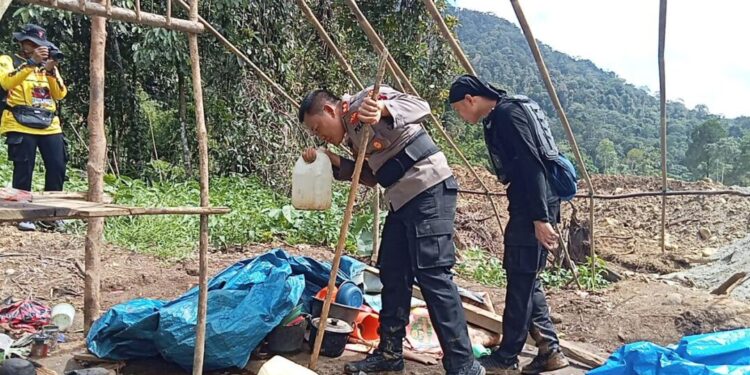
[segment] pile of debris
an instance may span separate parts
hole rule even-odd
[[[595,214],[596,253],[603,258],[637,272],[666,274],[706,262],[719,248],[746,236],[750,227],[750,199],[746,197],[728,196],[683,196],[669,197],[667,203],[667,253],[662,255],[660,242],[661,196],[610,200],[596,199]],[[499,256],[502,252],[502,237],[492,209],[484,195],[460,194],[456,220],[457,242],[460,248],[479,247]],[[618,195],[646,191],[661,191],[661,180],[655,177],[593,175],[592,180],[597,194]],[[562,212],[563,228],[567,229],[573,213],[577,212],[577,222],[588,229],[589,199],[576,199],[569,203],[564,204]],[[669,189],[673,191],[696,190],[738,190],[707,180],[692,182],[669,180]],[[454,170],[462,190],[482,191],[481,186],[466,169],[454,166]],[[478,173],[490,190],[502,193],[506,190],[490,172],[479,169]],[[507,199],[503,197],[494,197],[499,209],[504,226],[507,222]],[[578,253],[588,254],[588,244],[584,243]],[[578,186],[581,191],[586,191],[585,183],[581,181]]]

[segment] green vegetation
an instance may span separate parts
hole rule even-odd
[[[487,286],[496,287],[504,287],[507,282],[507,276],[500,260],[496,257],[489,255],[487,251],[476,248],[461,251],[462,262],[456,268],[457,272],[462,276]],[[610,283],[603,278],[605,263],[602,259],[597,258],[597,272],[594,276],[590,267],[591,261],[587,258],[587,263],[578,266],[578,279],[584,289],[591,290],[597,290],[607,287]],[[572,271],[562,268],[544,270],[540,276],[545,287],[550,288],[562,288],[571,284],[575,286]]]
[[[615,74],[598,68],[591,61],[572,57],[541,44],[540,46],[562,104],[570,121],[589,170],[597,173],[651,175],[660,173],[659,107],[657,93],[629,84]],[[697,179],[708,177],[730,184],[750,184],[750,140],[746,134],[750,133],[750,117],[727,119],[711,114],[704,104],[688,110],[682,102],[668,102],[668,168],[671,176],[683,179]],[[451,13],[458,21],[457,33],[464,49],[480,76],[513,93],[527,95],[538,102],[554,121],[553,131],[558,142],[564,143],[565,135],[542,83],[535,63],[520,29],[508,21],[489,14],[466,10],[451,9]],[[453,116],[445,116],[448,125],[457,135],[469,158],[476,163],[486,163],[486,153],[483,149],[480,126],[467,127]],[[699,131],[708,124],[714,129],[710,132]]]

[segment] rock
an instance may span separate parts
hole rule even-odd
[[[557,313],[551,313],[550,316],[551,319],[554,324],[561,324],[563,320],[563,316],[561,314]]]
[[[200,274],[199,270],[198,268],[190,267],[188,268],[186,268],[185,271],[189,276],[199,276]]]
[[[668,251],[676,251],[679,249],[678,245],[670,243],[666,242],[668,243],[665,243],[665,249]]]
[[[6,268],[5,273],[7,276],[11,276],[15,274],[17,272],[13,269],[7,269]]]
[[[683,296],[679,293],[670,293],[670,294],[666,296],[665,303],[673,305],[681,305],[683,301]]]
[[[716,253],[717,249],[708,247],[702,250],[701,255],[704,257],[709,258],[713,256]]]
[[[614,190],[614,194],[621,194],[624,190],[624,189],[619,187]]]
[[[615,219],[611,218],[606,218],[605,221],[609,226],[617,226],[619,223],[619,221]]]
[[[637,221],[633,224],[633,228],[636,229],[641,229],[643,227],[643,223],[639,221]]]
[[[711,234],[712,234],[710,230],[706,228],[700,228],[698,232],[700,238],[705,241],[711,238]]]
[[[626,277],[631,277],[635,276],[635,272],[628,270],[626,270],[623,272]]]

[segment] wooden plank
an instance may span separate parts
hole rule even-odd
[[[100,217],[131,216],[158,215],[213,215],[230,213],[231,209],[224,207],[171,207],[167,208],[133,207],[84,201],[72,199],[47,198],[32,202],[20,202],[0,201],[0,222],[51,219],[86,219]]]
[[[478,307],[464,302],[463,306],[466,316],[467,322],[478,327],[482,328],[494,333],[502,334],[502,317]],[[560,340],[560,346],[564,354],[570,358],[590,368],[594,368],[603,365],[607,360],[580,347],[576,344],[565,340]],[[423,295],[420,288],[416,284],[413,288],[413,297],[424,300]],[[366,267],[365,271],[372,273],[379,276],[379,269],[372,267]],[[527,337],[527,343],[531,345],[536,345],[531,337]]]

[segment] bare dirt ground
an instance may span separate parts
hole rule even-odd
[[[583,343],[602,352],[610,352],[624,343],[646,340],[661,344],[675,343],[682,335],[750,326],[750,305],[730,298],[710,295],[706,290],[680,286],[674,281],[657,279],[658,273],[667,273],[707,262],[714,250],[747,235],[750,218],[750,199],[729,197],[669,198],[668,212],[670,240],[667,254],[661,254],[658,237],[661,198],[641,198],[623,201],[598,201],[596,208],[597,253],[625,275],[624,280],[602,291],[586,292],[573,289],[549,290],[550,307],[560,321],[557,325],[564,338]],[[82,272],[84,245],[81,236],[50,233],[23,233],[10,226],[0,227],[0,298],[32,296],[50,305],[62,302],[72,303],[78,310],[75,326],[66,343],[44,363],[59,372],[73,365],[70,353],[84,350],[82,330],[83,279]],[[102,309],[139,297],[171,299],[198,283],[197,261],[169,262],[109,246],[102,252]],[[460,195],[457,219],[457,242],[460,249],[475,246],[490,250],[495,256],[502,256],[502,240],[494,215],[484,197],[476,195]],[[246,246],[212,252],[209,257],[209,274],[214,274],[234,262],[260,254],[280,245],[292,254],[311,256],[321,260],[330,260],[333,254],[329,248],[306,246],[284,246],[280,243]],[[594,176],[598,194],[621,194],[638,190],[658,190],[658,180],[638,177],[606,177]],[[130,362],[124,374],[183,374],[180,370],[162,361]],[[457,283],[472,290],[490,292],[497,312],[502,312],[504,289],[487,287],[459,278]],[[321,362],[320,374],[339,374],[344,362],[357,358],[350,356]],[[724,189],[719,185],[707,182],[691,183],[673,182],[673,189]],[[441,374],[440,366],[424,366],[409,362],[407,374]],[[463,189],[480,189],[460,167],[456,171]],[[579,218],[583,220],[587,209],[585,200],[575,200]],[[498,202],[504,225],[507,220],[506,199],[500,198]],[[492,190],[504,191],[488,174],[482,173]],[[247,370],[237,373],[254,374],[262,363],[253,360]],[[581,369],[567,369],[559,374],[583,374]],[[303,353],[294,358],[306,364],[307,354]],[[572,210],[567,204],[563,215],[568,218]]]
[[[596,253],[602,258],[632,271],[643,273],[669,273],[703,263],[719,248],[745,237],[750,231],[750,198],[735,196],[683,196],[667,198],[667,252],[662,255],[660,242],[661,197],[643,197],[621,200],[596,200],[595,212]],[[458,204],[457,220],[458,242],[465,246],[475,246],[486,249],[498,254],[502,254],[502,240],[495,216],[485,196],[462,194]],[[593,175],[592,180],[597,194],[618,195],[641,191],[661,191],[660,179],[650,177],[620,176],[607,176]],[[588,199],[575,199],[572,204],[564,203],[562,215],[564,226],[568,223],[575,207],[579,221],[588,222]],[[670,181],[670,190],[724,190],[728,188],[720,184],[705,181],[695,182]],[[480,185],[466,169],[455,167],[455,171],[462,189],[482,190]],[[480,170],[480,175],[492,191],[505,192],[505,188],[488,171]],[[500,209],[503,226],[507,223],[507,200],[503,197],[494,197]],[[586,192],[585,183],[579,181],[579,191]]]

